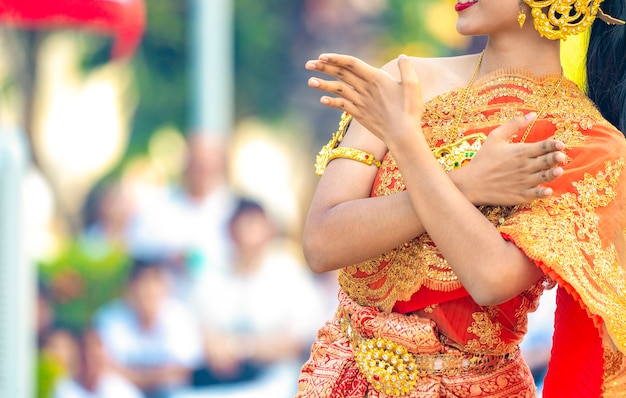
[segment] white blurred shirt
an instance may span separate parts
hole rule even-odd
[[[269,249],[259,270],[252,275],[241,276],[231,270],[210,272],[199,281],[194,293],[194,299],[202,324],[221,331],[237,333],[279,333],[283,335],[289,334],[313,342],[316,332],[326,319],[325,299],[311,272],[297,257],[286,251]]]
[[[98,382],[96,389],[92,392],[87,390],[77,382],[70,378],[63,378],[58,381],[54,389],[53,398],[144,398],[143,394],[131,383],[115,373],[108,373],[101,376]]]
[[[130,222],[127,237],[129,249],[132,253],[153,253],[171,255],[193,255],[199,257],[199,269],[194,271],[200,273],[206,268],[218,268],[222,269],[228,265],[231,252],[231,244],[228,233],[228,222],[232,214],[236,202],[234,194],[228,187],[217,190],[201,201],[193,201],[190,197],[180,190],[174,190],[167,195],[144,205],[138,213],[133,216]]]
[[[114,362],[127,366],[145,366],[176,365],[192,368],[200,363],[202,356],[202,341],[198,324],[190,312],[182,303],[170,298],[165,300],[160,309],[155,325],[149,330],[142,329],[135,312],[124,300],[118,300],[110,303],[98,311],[94,319],[94,326],[102,340],[105,350]]]

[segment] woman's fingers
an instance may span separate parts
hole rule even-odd
[[[541,169],[552,168],[558,165],[563,163],[566,159],[566,155],[562,152],[556,149],[547,149],[544,151],[542,151],[542,155],[538,156],[533,159],[535,163],[534,167],[537,169]],[[534,155],[531,153],[527,156],[531,157]],[[528,148],[529,152],[533,149]],[[544,152],[547,151],[547,153]]]
[[[516,147],[515,155],[520,159],[524,159],[525,165],[524,169],[531,172],[542,171],[552,168],[564,162],[567,156],[561,151],[566,148],[564,143],[558,140],[549,139],[533,143],[512,143],[511,145]],[[508,142],[518,134],[523,133],[537,115],[533,112],[523,116],[513,118],[501,126],[493,130],[490,135],[491,140],[495,139],[501,142]],[[548,178],[542,182],[552,181],[553,179]]]
[[[329,81],[321,79],[315,77],[309,78],[308,85],[311,87],[332,94],[339,96],[351,102],[356,103],[358,102],[358,92],[352,87],[342,82],[338,81]]]
[[[563,169],[560,167],[552,167],[554,168],[544,169],[536,172],[532,174],[533,183],[536,185],[545,184],[553,181],[559,177],[563,174]]]
[[[347,55],[329,53],[320,55],[318,60],[309,60],[305,65],[305,69],[317,71],[334,77],[348,84],[358,90],[363,91],[364,88],[375,80],[379,73],[378,69],[355,57]]]
[[[356,116],[361,103],[361,99],[360,92],[364,92],[365,88],[368,83],[364,78],[364,71],[372,68],[362,61],[354,57],[337,54],[321,54],[318,60],[310,60],[304,65],[307,70],[317,71],[339,79],[336,81],[330,81],[315,77],[309,78],[308,85],[311,87],[325,92],[329,94],[339,96],[335,97],[325,95],[320,98],[320,102],[325,105],[331,107],[347,112]]]
[[[533,200],[547,197],[553,194],[552,190],[548,185],[559,178],[564,172],[562,166],[567,157],[563,152],[565,145],[561,141],[550,139],[534,143],[510,143],[511,139],[524,133],[536,115],[531,115],[516,117],[492,131],[487,138],[482,147],[466,167],[470,167],[478,177],[474,182],[478,187],[482,187],[474,200],[479,204],[503,205],[529,203]]]
[[[345,72],[350,72],[354,75],[362,78],[365,80],[373,73],[378,70],[377,69],[356,57],[349,55],[330,53],[326,53],[319,56],[319,60],[323,62],[326,65],[335,67],[339,70],[343,70]]]
[[[421,87],[419,78],[412,63],[406,55],[400,55],[398,59],[398,66],[400,74],[400,82],[406,89],[404,92],[404,103],[408,112],[413,113],[417,112],[421,114],[422,109],[421,96]]]
[[[320,99],[320,103],[326,106],[338,109],[346,112],[356,117],[361,114],[359,111],[362,107],[360,97],[358,93],[353,88],[348,86],[341,82],[330,82],[316,78],[311,78],[309,81],[309,86],[326,92],[338,95],[338,97],[332,97],[324,94]]]
[[[308,79],[309,86],[330,94],[321,97],[320,102],[324,105],[348,112],[358,119],[362,116],[364,111],[369,104],[380,102],[380,97],[385,95],[385,90],[379,88],[384,87],[389,88],[390,76],[353,56],[338,54],[321,54],[318,60],[309,60],[305,65],[306,69],[321,72],[338,79],[337,81],[331,81],[315,77]]]
[[[533,143],[522,143],[526,156],[541,159],[544,161],[546,166],[551,165],[553,166],[565,160],[565,155],[561,152],[565,147],[564,143],[558,140],[550,139],[545,140]]]
[[[553,191],[551,188],[545,187],[537,187],[533,189],[528,191],[527,197],[527,201],[530,202],[536,199],[546,198],[552,195]]]
[[[305,67],[307,70],[316,71],[323,73],[327,75],[332,76],[340,80],[353,87],[358,86],[363,86],[364,81],[361,77],[352,72],[352,70],[339,66],[327,63],[321,60],[311,60],[306,62]]]
[[[497,138],[502,141],[510,142],[514,137],[524,129],[528,127],[532,121],[536,118],[536,113],[532,112],[524,116],[513,117],[505,123],[499,127],[495,129],[490,133],[490,137]]]

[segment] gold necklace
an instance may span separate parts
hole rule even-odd
[[[456,120],[454,127],[454,134],[458,136],[460,135],[458,131],[458,127],[467,107],[467,98],[475,81],[481,66],[484,54],[484,49],[480,54],[477,63],[476,67],[470,80],[464,91],[463,96],[461,103],[462,104],[461,111],[459,115]]]
[[[555,85],[547,100],[543,103],[542,107],[526,130],[519,142],[521,143],[525,142],[525,141],[533,127],[536,121],[537,120],[544,116],[544,112],[547,106],[555,94],[558,90],[564,78],[564,74],[562,72],[559,79]]]
[[[480,53],[478,61],[472,76],[467,86],[464,91],[461,103],[462,104],[460,113],[455,122],[454,128],[454,132],[457,136],[460,136],[458,129],[461,120],[466,110],[467,104],[467,99],[479,72],[482,62],[484,54],[484,50]],[[562,73],[554,88],[529,126],[528,126],[519,142],[525,142],[536,121],[542,117],[547,106],[560,87],[565,75]]]

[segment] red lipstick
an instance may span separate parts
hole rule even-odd
[[[462,3],[458,3],[455,5],[455,9],[457,12],[461,12],[474,5],[478,1],[473,1],[475,2]]]

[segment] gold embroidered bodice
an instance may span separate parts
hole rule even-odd
[[[532,111],[537,112],[545,106],[544,114],[536,123],[526,142],[538,141],[551,137],[563,141],[569,149],[578,146],[586,141],[585,131],[595,125],[610,126],[588,99],[572,81],[564,80],[547,104],[548,95],[555,89],[559,75],[537,77],[514,70],[499,70],[476,82],[469,93],[464,110],[459,107],[464,87],[440,94],[425,104],[423,131],[428,142],[444,169],[448,171],[466,164],[484,141],[489,132],[512,118]],[[462,288],[460,282],[428,235],[424,234],[388,252],[364,262],[343,268],[339,274],[339,284],[355,301],[364,306],[374,306],[389,312],[398,301],[409,301],[422,287],[441,292],[452,292]],[[387,153],[376,178],[372,192],[373,196],[389,195],[403,191],[405,186],[391,153]],[[480,207],[481,211],[495,225],[501,225],[519,207]],[[459,117],[458,131],[454,126]]]

